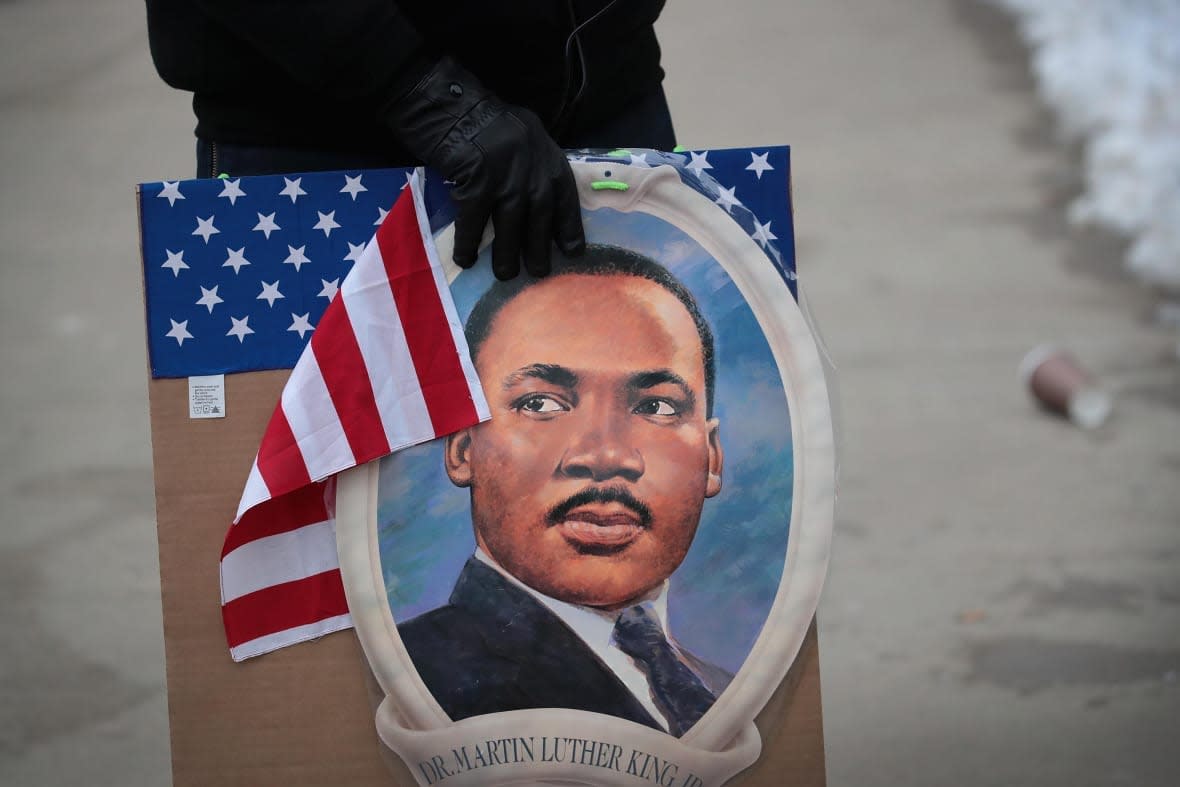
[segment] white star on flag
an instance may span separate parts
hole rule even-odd
[[[235,274],[238,274],[242,266],[247,266],[251,264],[244,256],[244,246],[236,250],[227,248],[227,258],[221,267],[232,267]]]
[[[301,177],[291,179],[284,177],[285,187],[279,193],[280,196],[289,196],[293,205],[299,196],[303,196],[308,193],[301,188]]]
[[[222,298],[218,296],[217,291],[220,285],[216,285],[210,289],[200,286],[202,297],[195,303],[198,305],[206,306],[209,313],[212,313],[214,306],[219,303],[223,302]]]
[[[289,255],[284,261],[284,264],[291,264],[295,266],[295,270],[298,272],[302,264],[306,264],[311,262],[309,258],[304,254],[306,244],[297,248],[288,245]]]
[[[630,156],[630,162],[632,166],[643,168],[650,168],[651,166],[647,161],[647,153],[642,153],[638,154],[632,153]]]
[[[304,338],[305,333],[314,330],[314,327],[310,324],[308,320],[310,312],[300,315],[292,314],[293,321],[291,325],[287,330],[290,331],[295,331],[299,333],[300,339]]]
[[[321,291],[317,295],[317,297],[325,297],[330,301],[338,294],[340,279],[338,278],[331,281],[321,279],[322,287]]]
[[[361,184],[362,176],[358,174],[355,178],[345,175],[346,185],[340,189],[340,193],[348,193],[355,203],[358,193],[368,191],[368,189]]]
[[[699,177],[704,170],[713,168],[707,159],[707,153],[700,153],[690,152],[691,161],[685,167],[690,170]]]
[[[228,336],[236,336],[240,343],[244,342],[244,336],[254,333],[253,329],[249,328],[248,323],[249,315],[240,319],[231,317],[232,327],[226,334]]]
[[[752,162],[745,169],[749,171],[753,171],[756,176],[759,181],[764,171],[771,171],[775,169],[768,161],[769,152],[761,154],[756,154],[751,151]]]
[[[192,334],[187,330],[187,320],[178,322],[169,318],[172,326],[170,331],[166,333],[167,337],[176,339],[179,346],[183,346],[184,340],[194,338]]]
[[[229,199],[231,205],[235,205],[238,197],[246,196],[246,194],[240,187],[240,179],[230,180],[224,178],[224,185],[219,197],[224,197]]]
[[[273,307],[274,301],[285,297],[278,289],[279,279],[274,282],[269,284],[264,281],[261,282],[262,286],[262,292],[255,298],[267,300],[269,306]]]
[[[756,228],[752,236],[757,241],[761,244],[764,248],[768,246],[769,242],[778,239],[770,229],[771,221],[762,224],[755,219],[754,222]]]
[[[212,234],[218,234],[221,232],[213,225],[214,217],[212,214],[208,219],[202,219],[197,216],[198,227],[192,233],[192,235],[200,235],[207,245],[209,239]]]
[[[179,191],[179,181],[172,182],[162,181],[163,188],[157,196],[160,198],[167,198],[171,207],[175,205],[176,200],[181,200],[185,199],[184,195]]]
[[[339,228],[341,225],[335,221],[334,216],[335,212],[334,210],[327,213],[317,212],[319,219],[312,229],[319,229],[324,231],[325,237],[329,237],[332,229]]]
[[[183,261],[183,251],[176,253],[166,250],[167,260],[161,267],[171,270],[174,274],[174,277],[178,277],[180,269],[187,269],[190,267]]]
[[[274,221],[275,212],[264,216],[260,211],[257,215],[259,220],[253,230],[263,232],[268,240],[271,232],[280,230],[282,228]]]
[[[365,249],[365,244],[353,244],[348,241],[349,253],[344,257],[344,261],[349,261],[356,262]]]
[[[742,204],[736,197],[735,194],[736,187],[727,189],[721,186],[718,191],[719,195],[715,201],[715,203],[720,205],[728,211],[726,212],[731,212],[733,206]]]
[[[379,226],[385,219],[389,212],[389,210],[378,207],[378,218],[373,222],[373,226]]]

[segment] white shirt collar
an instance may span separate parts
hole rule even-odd
[[[654,699],[648,678],[631,657],[622,652],[613,641],[614,626],[620,613],[559,601],[537,591],[513,576],[482,550],[476,547],[475,558],[499,573],[507,580],[529,594],[548,609],[576,634],[623,684],[665,730],[669,729],[667,721]],[[641,601],[655,617],[667,638],[667,616],[668,580],[662,584]]]
[[[513,584],[527,592],[548,608],[597,652],[610,645],[614,627],[621,610],[610,611],[561,601],[548,596],[527,585],[511,574],[478,546],[475,551],[475,558],[494,569]],[[655,616],[664,634],[668,636],[667,624],[668,580],[659,585],[637,603],[642,604]]]

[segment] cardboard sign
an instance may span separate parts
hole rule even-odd
[[[551,701],[536,707],[490,705],[455,722],[456,706],[442,707],[444,688],[428,686],[397,628],[426,620],[446,602],[474,547],[468,498],[481,460],[447,462],[445,440],[359,468],[339,481],[337,537],[343,576],[364,659],[353,634],[341,633],[235,665],[228,658],[218,612],[216,555],[264,426],[281,388],[284,371],[230,375],[226,379],[227,418],[190,422],[184,380],[152,380],[151,390],[175,780],[176,784],[390,783],[380,758],[393,766],[395,783],[492,784],[510,780],[572,779],[589,784],[723,784],[740,784],[824,783],[813,615],[825,564],[831,500],[830,424],[815,345],[793,299],[792,281],[713,199],[684,191],[683,180],[665,169],[636,167],[593,160],[579,165],[589,240],[653,258],[690,292],[717,341],[714,392],[703,397],[690,369],[648,359],[635,368],[673,373],[639,380],[631,372],[631,415],[651,430],[698,431],[687,449],[704,462],[702,480],[671,479],[670,485],[697,489],[673,528],[660,500],[638,491],[630,501],[617,487],[659,475],[658,452],[650,442],[637,450],[645,466],[594,470],[594,458],[567,461],[566,476],[615,474],[610,500],[585,500],[567,507],[561,543],[577,552],[618,562],[656,535],[669,580],[640,568],[638,584],[661,609],[672,646],[713,695],[698,715],[666,715],[668,698],[623,701],[621,712]],[[571,300],[556,288],[582,277],[556,277],[513,299],[517,308],[547,295],[569,303],[533,334],[559,340],[593,335],[591,328],[642,325],[645,311],[594,316],[593,298]],[[537,391],[515,410],[536,427],[575,411],[572,402]],[[627,279],[637,304],[673,296],[659,312],[676,314],[676,298],[648,278],[610,275],[595,292]],[[485,263],[451,281],[464,319],[490,280]],[[483,540],[489,547],[473,570],[510,583],[513,548]],[[609,371],[600,357],[590,368],[570,367],[580,384],[561,389],[583,404],[601,393],[585,385]],[[373,672],[379,738],[405,761],[394,760],[374,737],[363,663]],[[572,572],[559,549],[548,567],[529,577],[529,587]],[[603,336],[616,361],[653,342]],[[702,336],[685,310],[678,334],[697,348]],[[452,695],[470,694],[472,672],[457,669]],[[762,517],[747,518],[738,501],[757,495]],[[608,180],[627,183],[629,190],[593,188]],[[694,197],[713,217],[692,218]],[[440,256],[449,257],[445,233],[439,239]],[[408,485],[421,493],[415,502],[403,494]],[[499,343],[528,353],[521,340]],[[521,660],[521,678],[538,670]],[[560,366],[542,358],[523,366]],[[573,584],[592,586],[592,573]],[[418,483],[433,473],[435,486]]]

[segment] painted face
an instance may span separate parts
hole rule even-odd
[[[493,420],[451,436],[447,442],[447,473],[455,484],[470,488],[477,543],[512,575],[544,594],[568,602],[613,609],[637,599],[663,582],[682,562],[693,539],[704,500],[720,492],[723,457],[716,419],[707,419],[702,346],[694,322],[681,301],[657,284],[639,277],[566,274],[540,283],[521,293],[498,312],[475,363],[492,411]]]

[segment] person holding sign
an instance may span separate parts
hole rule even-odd
[[[188,3],[146,0],[149,40],[156,69],[169,85],[192,92],[197,124],[198,178],[428,165],[456,184],[452,196],[458,209],[453,260],[463,268],[474,264],[485,225],[491,220],[497,234],[491,263],[498,279],[512,278],[523,267],[535,277],[547,273],[553,242],[563,253],[577,255],[585,244],[574,181],[562,148],[635,146],[671,150],[676,144],[662,84],[659,47],[653,27],[665,0],[583,0],[500,3],[424,0],[192,0]]]

